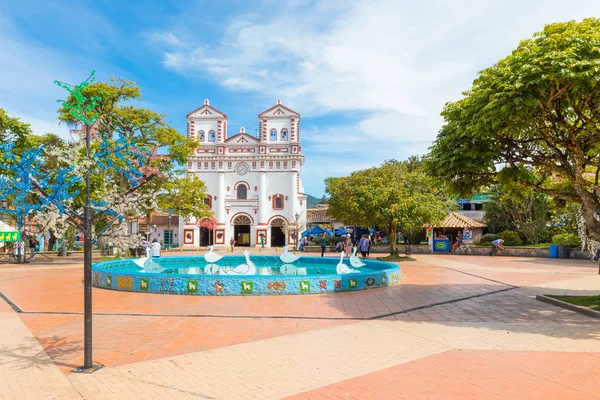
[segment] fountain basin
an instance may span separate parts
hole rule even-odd
[[[400,277],[400,267],[395,264],[373,260],[365,260],[366,265],[354,273],[344,274],[336,274],[336,267],[340,258],[303,257],[293,263],[299,275],[286,275],[279,272],[284,263],[276,256],[266,256],[252,255],[251,260],[257,267],[257,275],[213,275],[204,273],[204,268],[208,265],[203,256],[164,257],[152,259],[165,270],[159,273],[153,272],[146,272],[135,264],[131,258],[97,263],[92,266],[92,283],[94,287],[133,292],[196,295],[276,295],[313,294],[371,289],[397,284]],[[240,256],[225,256],[217,263],[221,268],[230,269],[245,262],[245,258]]]

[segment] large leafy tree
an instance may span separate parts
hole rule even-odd
[[[366,226],[376,226],[384,229],[390,238],[391,247],[390,251],[393,256],[398,253],[396,242],[397,233],[413,234],[422,231],[424,226],[438,223],[448,215],[449,206],[438,189],[438,185],[431,177],[427,176],[417,164],[409,162],[387,161],[382,166],[354,172],[349,177],[326,178],[326,192],[330,195],[328,212],[332,217],[345,223]]]
[[[523,40],[511,54],[494,65],[480,72],[472,87],[460,101],[447,103],[442,113],[445,123],[431,149],[427,164],[429,172],[442,179],[454,193],[464,195],[485,185],[500,183],[528,187],[562,200],[581,204],[581,211],[590,235],[594,240],[600,240],[600,224],[595,215],[600,206],[600,84],[600,20],[590,18],[582,21],[550,24],[530,39]]]

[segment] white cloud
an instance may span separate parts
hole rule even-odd
[[[458,99],[462,91],[468,89],[477,72],[509,54],[519,41],[542,29],[544,24],[598,15],[600,4],[593,1],[495,1],[467,0],[450,2],[431,0],[416,3],[391,0],[344,2],[321,2],[309,5],[298,2],[281,9],[269,2],[262,13],[235,16],[217,43],[207,42],[205,36],[197,37],[197,44],[184,48],[173,46],[164,52],[163,62],[166,67],[193,76],[200,74],[234,90],[255,92],[266,99],[279,98],[287,105],[299,111],[304,117],[355,113],[352,127],[345,118],[322,137],[344,144],[330,147],[330,154],[347,154],[338,165],[355,166],[354,160],[347,156],[353,142],[338,132],[350,132],[363,138],[366,143],[378,147],[378,151],[369,152],[375,165],[384,160],[383,155],[392,153],[389,148],[402,148],[395,158],[425,150],[435,137],[442,123],[439,114],[445,102]],[[306,171],[317,170],[311,163],[323,162],[319,153],[328,145],[304,132],[305,148],[314,150],[317,154],[307,159]],[[186,32],[186,43],[193,43],[193,33]]]
[[[0,64],[0,106],[6,110],[10,116],[19,118],[24,122],[30,124],[34,134],[54,133],[64,138],[69,138],[69,129],[63,125],[59,125],[57,114],[58,105],[56,100],[65,98],[65,91],[53,84],[55,79],[70,81],[73,76],[82,77],[85,73],[77,74],[74,68],[70,66],[69,60],[48,49],[19,41],[7,21],[0,18],[0,53],[2,57]]]

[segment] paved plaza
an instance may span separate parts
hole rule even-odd
[[[600,278],[597,265],[589,261],[522,258],[437,255],[415,255],[416,261],[401,263],[402,278],[398,285],[365,291],[316,295],[249,297],[211,297],[128,293],[94,288],[94,360],[105,367],[93,374],[74,374],[69,371],[83,363],[83,302],[82,263],[77,261],[48,263],[36,262],[25,266],[0,263],[0,398],[9,399],[303,399],[600,399],[600,320],[535,300],[536,293],[600,294]]]

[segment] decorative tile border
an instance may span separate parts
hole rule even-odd
[[[221,275],[166,274],[130,273],[120,272],[120,267],[129,267],[133,262],[129,259],[93,264],[94,276],[93,285],[100,288],[147,293],[159,293],[193,295],[236,295],[240,296],[314,294],[345,291],[367,290],[397,284],[400,278],[400,268],[395,264],[371,260],[366,260],[367,264],[378,267],[380,271],[339,275],[335,274],[286,276],[280,275],[261,275],[240,277]],[[323,263],[337,264],[338,258],[302,257],[297,264]],[[199,257],[161,257],[183,264],[195,260]],[[276,256],[255,256],[266,263]]]

